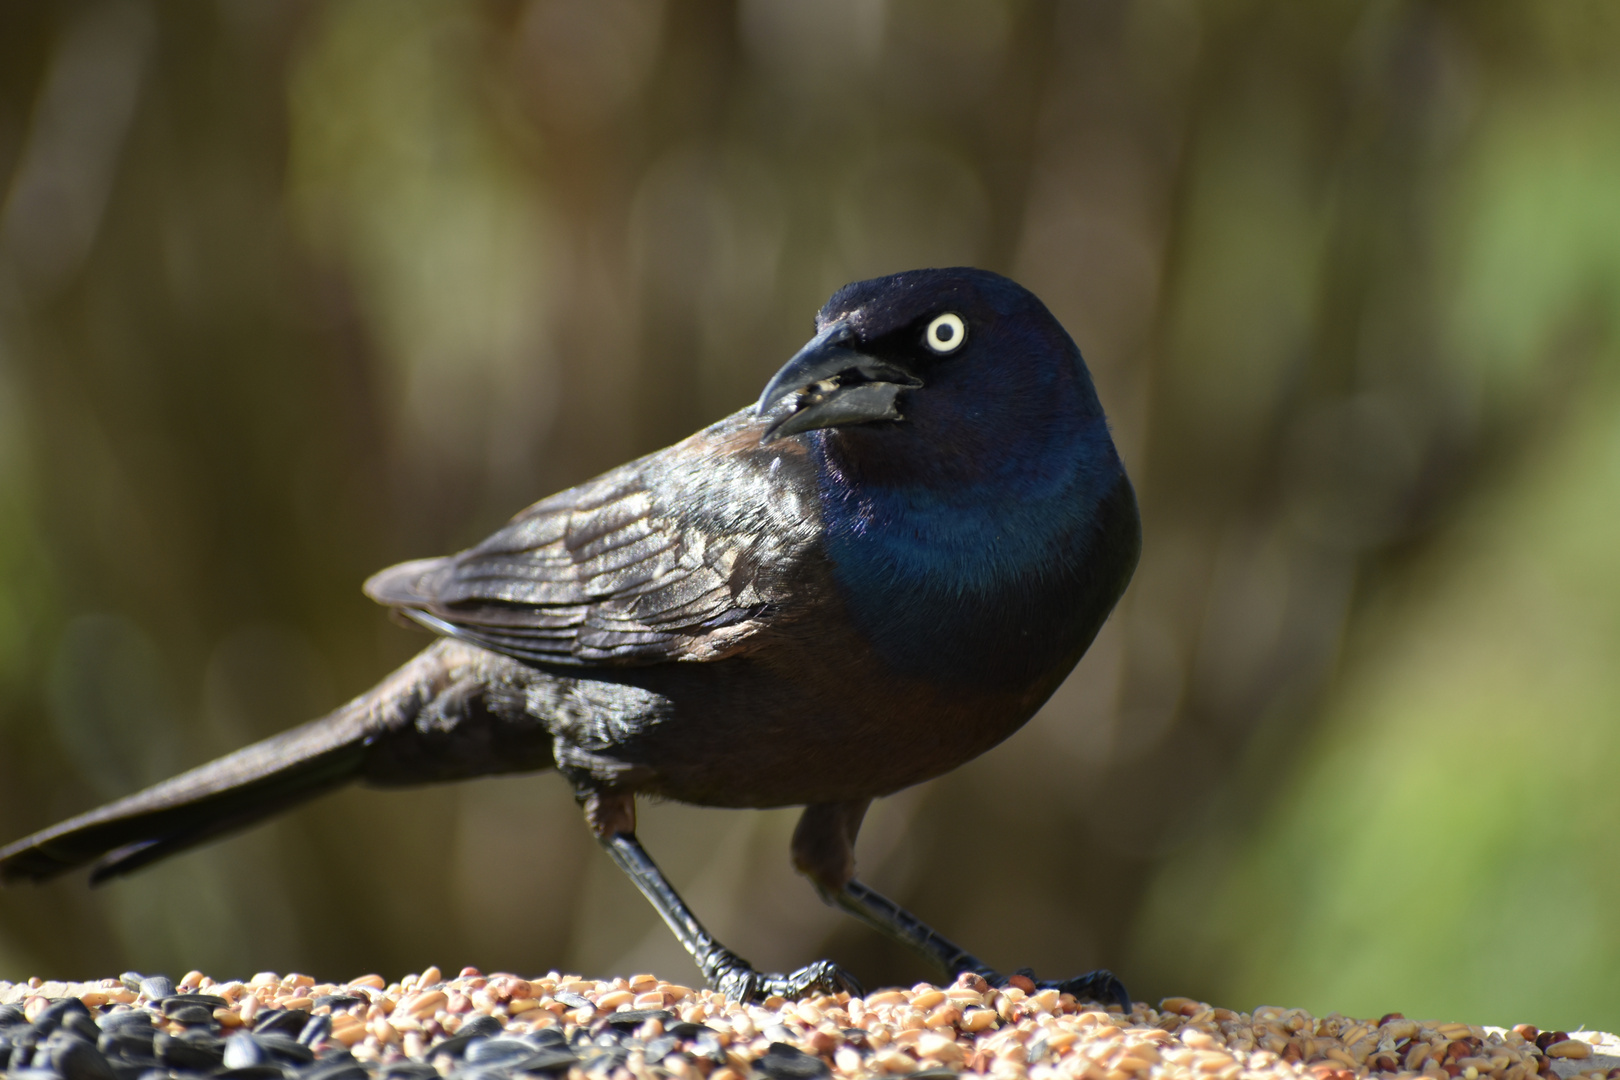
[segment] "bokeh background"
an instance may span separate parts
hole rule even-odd
[[[164,0],[0,5],[0,832],[6,841],[336,706],[426,643],[366,602],[357,585],[381,565],[471,544],[521,506],[748,404],[839,283],[914,266],[971,263],[1010,273],[1044,298],[1086,353],[1142,501],[1147,546],[1134,585],[1077,673],[1023,733],[957,773],[879,804],[859,848],[864,875],[993,963],[1060,976],[1108,964],[1143,998],[1186,993],[1222,1003],[1620,1029],[1620,5],[1604,2],[1360,0],[531,0]],[[80,878],[0,892],[0,978],[297,969],[328,977],[459,967],[696,975],[642,901],[590,842],[562,782],[544,775],[404,793],[356,790],[94,892]],[[920,963],[820,905],[786,859],[794,815],[648,806],[642,835],[709,925],[746,957],[782,970],[828,953],[873,985],[928,977]]]

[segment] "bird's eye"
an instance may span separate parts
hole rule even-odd
[[[929,349],[938,354],[948,354],[957,350],[965,340],[966,328],[963,319],[955,313],[947,313],[938,316],[930,322],[925,332],[925,343]]]

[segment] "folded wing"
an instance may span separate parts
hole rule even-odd
[[[480,545],[453,556],[404,563],[373,576],[364,586],[368,595],[409,615],[434,630],[528,662],[567,665],[632,665],[721,658],[743,651],[769,614],[796,594],[787,586],[813,547],[820,520],[803,454],[794,447],[760,448],[752,416],[742,412],[674,446],[530,506]]]

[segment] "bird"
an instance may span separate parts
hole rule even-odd
[[[673,445],[530,505],[474,548],[386,568],[363,584],[367,596],[432,632],[435,641],[371,689],[334,712],[0,848],[0,882],[41,881],[91,863],[91,883],[121,876],[352,782],[389,788],[552,768],[570,784],[593,836],[654,906],[714,989],[741,1000],[861,991],[855,976],[826,958],[785,974],[760,971],[709,934],[636,837],[637,797],[732,808],[802,806],[790,857],[823,899],[915,949],[954,977],[968,972],[1001,986],[1009,979],[858,879],[853,849],[870,802],[954,770],[1014,734],[1070,674],[1129,584],[1142,547],[1138,506],[1081,350],[1040,299],[1013,280],[977,267],[910,270],[840,287],[815,316],[813,336],[771,378],[756,402]],[[1121,980],[1101,970],[1038,984],[1131,1008]]]

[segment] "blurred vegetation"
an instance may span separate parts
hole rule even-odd
[[[101,1],[0,7],[0,830],[8,840],[333,707],[423,645],[358,595],[372,569],[472,543],[522,505],[742,407],[807,334],[812,312],[839,283],[914,266],[972,262],[1011,274],[1043,296],[1086,352],[1142,500],[1147,546],[1135,584],[1081,668],[1028,729],[966,769],[879,805],[861,841],[863,873],[993,963],[1059,976],[1106,963],[1142,997],[1189,992],[1223,1003],[1620,1028],[1620,734],[1620,8],[1602,2],[765,0]],[[561,782],[545,775],[405,793],[354,791],[93,893],[78,879],[0,893],[0,978],[302,969],[330,977],[448,967],[694,972],[639,897],[594,849]],[[785,857],[794,814],[644,808],[646,840],[712,928],[747,957],[783,969],[828,952],[874,984],[932,973],[819,904]]]

